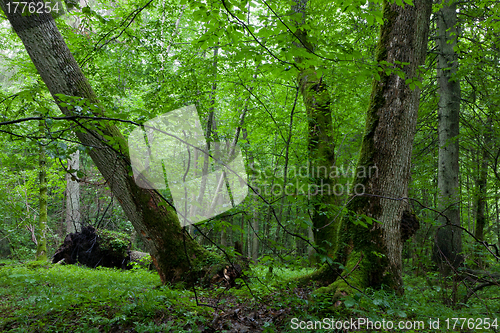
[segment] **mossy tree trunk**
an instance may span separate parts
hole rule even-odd
[[[320,255],[328,255],[332,257],[335,250],[339,221],[334,221],[335,213],[335,208],[338,204],[337,198],[334,194],[335,178],[329,177],[331,169],[335,164],[334,132],[332,119],[331,100],[327,85],[318,74],[315,66],[307,65],[307,60],[297,56],[295,60],[299,70],[297,81],[304,103],[308,120],[308,133],[309,175],[311,182],[308,188],[308,193],[312,208],[312,219],[314,240]],[[296,23],[297,28],[295,35],[300,39],[292,44],[298,48],[304,48],[311,53],[314,47],[308,39],[307,32],[303,27],[306,20],[306,12],[307,0],[296,0],[297,4],[292,7],[292,11],[302,14],[302,21]]]
[[[459,120],[461,91],[459,81],[456,77],[458,65],[458,56],[454,49],[458,38],[456,26],[457,19],[456,2],[443,1],[443,6],[437,14],[437,23],[438,31],[437,46],[438,50],[437,71],[439,88],[438,117],[439,124],[438,129],[439,151],[438,156],[438,183],[439,195],[438,208],[447,218],[439,215],[438,220],[443,226],[438,229],[435,239],[433,259],[438,265],[442,274],[449,275],[462,261],[460,253],[462,249],[461,229],[446,224],[460,226],[459,167]]]
[[[39,222],[37,230],[37,241],[36,260],[43,261],[47,261],[47,240],[46,236],[48,215],[47,214],[47,191],[46,168],[46,158],[45,147],[41,142],[39,145]],[[39,131],[41,136],[45,133],[44,122],[41,120],[39,124]]]
[[[417,86],[412,90],[405,80],[394,73],[387,75],[382,71],[381,79],[373,81],[364,134],[355,178],[350,192],[359,194],[363,191],[366,195],[353,196],[347,206],[349,213],[343,218],[339,234],[339,243],[336,260],[344,264],[343,279],[339,278],[328,287],[320,288],[317,292],[333,292],[338,296],[351,292],[353,287],[360,289],[367,287],[377,288],[383,285],[390,286],[398,292],[402,293],[402,238],[400,225],[404,212],[407,208],[407,201],[400,199],[407,197],[410,176],[411,154],[416,125],[420,91]],[[397,61],[410,64],[402,67],[406,79],[418,78],[418,68],[425,60],[432,0],[416,0],[413,6],[406,5],[402,7],[385,1],[383,11],[384,25],[381,27],[376,56],[378,62],[386,61],[394,65]]]
[[[206,269],[205,263],[217,259],[183,232],[174,209],[167,205],[157,191],[139,187],[134,180],[129,159],[127,142],[116,126],[101,120],[86,124],[75,131],[80,143],[92,148],[89,154],[137,232],[141,237],[149,252],[163,282],[185,280],[196,277]],[[51,15],[45,14],[22,16],[20,12],[14,13],[6,10],[6,0],[1,0],[0,4],[5,14],[23,43],[32,61],[63,114],[75,117],[76,112],[66,96],[70,96],[83,103],[82,107],[93,112],[95,116],[104,116],[104,112],[92,88],[79,67],[59,32]],[[194,266],[200,268],[200,272],[190,268]],[[187,261],[185,251],[190,256]],[[76,119],[77,124],[81,123]]]

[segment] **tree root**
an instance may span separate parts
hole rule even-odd
[[[312,282],[317,282],[325,284],[330,284],[334,282],[336,277],[340,274],[340,270],[334,268],[334,267],[324,264],[313,272],[300,277],[293,279],[300,285],[306,285]]]
[[[370,265],[364,257],[362,252],[353,253],[349,254],[349,257],[346,268],[343,272],[334,282],[327,286],[317,289],[313,294],[332,294],[333,301],[335,302],[336,306],[340,305],[340,298],[344,297],[344,296],[353,294],[356,292],[362,292],[363,288],[369,285],[369,267]]]

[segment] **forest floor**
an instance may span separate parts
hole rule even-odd
[[[317,287],[298,288],[293,279],[310,271],[305,269],[275,268],[272,275],[265,266],[254,267],[251,273],[252,277],[240,282],[239,287],[228,289],[223,286],[215,286],[209,289],[187,289],[181,285],[170,286],[161,284],[157,273],[142,268],[125,271],[106,268],[91,269],[74,265],[60,265],[26,262],[0,261],[0,332],[248,332],[346,332],[355,331],[351,325],[358,322],[357,332],[477,332],[500,332],[500,288],[495,286],[479,293],[465,304],[443,305],[450,296],[451,291],[440,286],[430,286],[428,281],[439,281],[438,276],[416,277],[405,277],[405,295],[399,298],[387,291],[369,291],[344,298],[342,306],[335,307],[328,296],[315,296],[311,292]],[[359,321],[372,322],[373,328],[359,326]],[[338,323],[344,324],[344,329],[334,329]],[[457,296],[462,296],[459,287]],[[397,328],[402,323],[404,329]],[[457,321],[452,318],[462,318]]]

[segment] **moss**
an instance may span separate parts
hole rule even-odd
[[[379,38],[376,51],[376,59],[378,62],[382,61],[387,60],[387,46],[390,40],[390,36],[393,26],[398,15],[398,13],[392,9],[391,3],[387,1],[383,1],[383,13],[384,23],[381,27],[379,34]]]
[[[50,262],[46,261],[38,260],[34,260],[36,261],[30,261],[25,264],[27,268],[31,269],[46,268],[50,268],[52,264]]]
[[[359,290],[363,291],[368,286],[379,288],[390,283],[391,275],[382,276],[387,263],[383,255],[378,253],[366,251],[354,251],[349,255],[344,272],[342,273],[342,277],[326,287],[318,288],[313,295],[329,295],[331,298],[331,303],[337,307],[343,297],[356,294]],[[331,308],[330,311],[338,311],[337,308]]]
[[[100,249],[105,251],[109,251],[126,256],[126,253],[129,248],[131,243],[130,236],[127,234],[120,232],[102,229],[98,229],[96,232],[100,238],[99,245]]]
[[[335,268],[337,266],[330,266],[326,264],[322,264],[318,269],[311,273],[303,276],[298,277],[293,279],[295,281],[300,285],[305,285],[314,282],[327,283],[329,284],[334,282],[336,278],[340,273],[340,270]]]
[[[333,258],[337,241],[339,223],[334,219],[337,214],[338,198],[332,194],[335,184],[334,178],[319,174],[319,170],[329,170],[335,163],[333,132],[333,126],[330,105],[331,99],[327,87],[318,76],[315,68],[311,66],[298,72],[297,80],[305,105],[309,121],[308,145],[310,166],[311,166],[310,182],[316,186],[317,192],[310,198],[313,209],[312,219],[315,241],[321,255],[327,255]],[[329,192],[324,194],[325,189]]]
[[[363,289],[369,286],[377,288],[385,284],[392,285],[392,274],[388,270],[388,260],[384,253],[380,253],[384,248],[381,226],[377,224],[366,227],[356,221],[361,214],[369,214],[370,218],[380,216],[382,208],[379,198],[364,196],[357,196],[352,199],[346,207],[349,213],[341,219],[337,233],[339,238],[337,242],[336,260],[346,266],[342,274],[343,278],[339,278],[329,286],[318,289],[316,293],[332,293],[335,299],[353,292],[353,287]],[[376,152],[374,139],[380,120],[379,110],[385,107],[386,101],[384,95],[385,90],[388,84],[389,76],[383,72],[380,81],[374,79],[365,121],[366,123],[357,166],[357,170],[368,170],[372,167],[376,167],[379,156]],[[387,1],[384,1],[384,24],[381,28],[376,53],[377,61],[387,61],[387,46],[390,40],[393,27],[398,14]],[[367,193],[373,193],[371,184],[376,183],[378,172],[374,175],[367,176],[357,174],[353,182],[353,186],[363,185]],[[350,191],[354,192],[355,188]]]
[[[367,262],[364,258],[363,252],[353,252],[350,256],[341,278],[339,278],[333,283],[326,287],[320,288],[315,291],[316,294],[334,293],[334,300],[353,292],[354,288],[362,288],[367,285],[369,279],[368,272],[370,268]]]

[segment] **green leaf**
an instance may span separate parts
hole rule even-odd
[[[356,303],[357,302],[353,299],[351,298],[349,299],[348,299],[344,301],[344,305],[348,308],[353,307]]]
[[[356,84],[360,84],[364,82],[365,81],[365,77],[361,75],[357,75],[355,80],[356,82]]]

